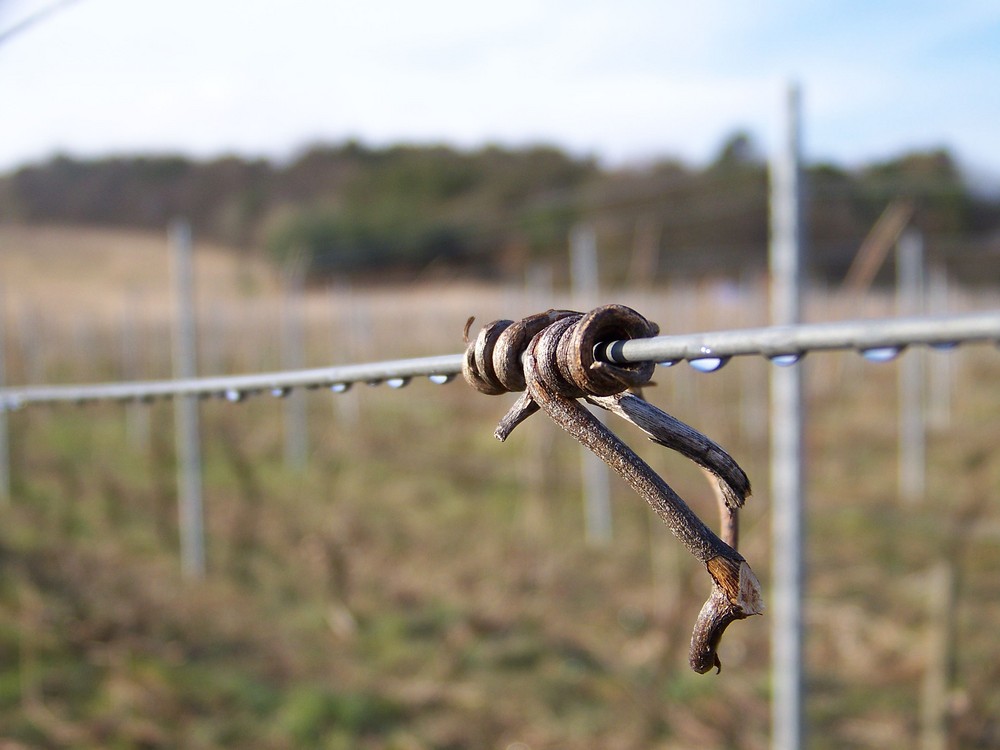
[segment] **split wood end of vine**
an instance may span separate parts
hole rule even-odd
[[[496,427],[495,436],[502,441],[525,419],[540,410],[617,472],[647,502],[694,557],[704,564],[712,580],[712,590],[697,618],[691,640],[690,665],[697,673],[722,670],[717,648],[728,624],[765,611],[758,580],[747,562],[737,551],[738,513],[751,489],[746,473],[723,448],[703,434],[633,393],[651,380],[655,364],[651,362],[613,364],[596,359],[595,350],[600,343],[655,336],[660,328],[632,309],[621,305],[605,305],[585,314],[566,310],[550,310],[517,321],[499,320],[484,326],[473,340],[469,341],[470,317],[465,333],[468,344],[463,363],[463,377],[474,389],[489,395],[524,392]],[[680,453],[701,466],[716,483],[722,537],[716,535],[651,467],[580,403],[579,398],[607,410],[638,426],[655,442]]]

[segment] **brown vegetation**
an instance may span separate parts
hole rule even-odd
[[[181,580],[177,558],[171,407],[149,405],[150,441],[135,440],[120,405],[27,409],[10,415],[15,496],[0,525],[0,735],[11,747],[472,748],[762,748],[768,746],[768,617],[752,618],[726,634],[722,675],[693,675],[685,663],[690,626],[707,591],[705,577],[636,496],[616,484],[614,545],[595,549],[583,543],[577,445],[537,416],[502,445],[491,434],[505,406],[456,382],[442,387],[416,381],[404,390],[358,387],[347,394],[308,392],[310,464],[300,473],[281,464],[281,400],[262,396],[237,405],[215,400],[202,404],[209,576],[203,583]],[[992,346],[927,355],[951,358],[956,376],[951,424],[931,434],[928,500],[917,508],[898,503],[895,482],[895,365],[873,365],[854,355],[817,354],[804,362],[810,368],[808,665],[810,744],[817,748],[915,746],[919,731],[920,682],[929,666],[926,574],[940,560],[951,561],[958,579],[949,731],[956,746],[997,747],[1000,741],[996,630],[1000,615],[996,431],[1000,358]],[[117,378],[121,331],[112,309],[135,310],[147,377],[169,373],[167,332],[159,305],[127,307],[123,279],[159,277],[149,258],[118,235],[80,235],[90,251],[71,245],[75,234],[21,235],[21,246],[48,257],[117,248],[104,275],[88,265],[59,279],[4,245],[9,380]],[[306,303],[309,364],[460,351],[465,317],[513,317],[573,303],[560,295],[539,297],[516,286],[312,291]],[[711,376],[680,367],[658,370],[649,399],[714,437],[745,466],[756,488],[743,516],[742,549],[766,588],[770,577],[766,437],[766,361],[739,358]],[[258,370],[274,364],[282,314],[277,280],[263,275],[248,287],[240,280],[246,269],[219,260],[202,278],[203,353],[222,371]],[[614,294],[671,332],[761,324],[765,313],[759,285],[677,285]],[[702,476],[625,426],[614,426],[705,518],[714,516],[714,499]],[[994,304],[996,297],[952,288],[954,310]],[[833,318],[837,300],[816,294],[809,299],[810,319]],[[80,325],[48,324],[66,308]],[[871,313],[891,310],[885,298],[873,297]],[[133,238],[152,253],[161,238]]]

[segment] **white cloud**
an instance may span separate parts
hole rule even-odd
[[[287,153],[308,140],[356,136],[381,142],[400,139],[449,140],[470,146],[493,139],[514,143],[543,139],[615,159],[660,154],[707,159],[731,130],[748,125],[767,143],[775,131],[785,80],[794,76],[804,87],[806,148],[820,157],[853,160],[938,139],[1000,169],[1000,146],[990,134],[1000,114],[989,95],[1000,76],[1000,10],[986,2],[929,3],[767,0],[754,6],[721,2],[514,0],[489,6],[455,0],[344,2],[293,0],[280,4],[261,0],[157,3],[90,0],[76,3],[0,48],[0,93],[5,103],[5,138],[0,143],[0,169],[60,147],[92,153],[128,149],[187,149],[202,154],[238,149],[254,153]],[[33,4],[21,1],[1,24]]]

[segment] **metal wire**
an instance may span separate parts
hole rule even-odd
[[[979,341],[1000,341],[1000,311],[961,315],[872,320],[735,330],[679,336],[667,336],[610,343],[600,347],[597,353],[599,358],[618,363],[645,361],[668,362],[749,355],[759,355],[771,358],[800,356],[812,351],[898,349],[915,344],[942,346]]]
[[[910,345],[946,347],[973,342],[1000,342],[1000,311],[948,316],[918,317],[734,330],[608,342],[597,348],[597,358],[618,363],[648,361],[670,364],[683,360],[694,362],[750,355],[763,356],[783,364],[790,364],[812,351],[853,350],[889,358]],[[95,401],[143,401],[181,396],[221,397],[236,401],[261,392],[283,397],[295,388],[326,388],[345,392],[353,383],[386,384],[399,388],[415,377],[429,377],[433,382],[446,383],[461,371],[463,353],[429,357],[269,373],[168,380],[106,383],[86,385],[41,385],[0,388],[0,409],[7,411],[38,403],[85,403]]]
[[[416,376],[452,377],[461,370],[462,354],[444,356],[257,374],[170,380],[105,383],[90,385],[65,385],[10,387],[0,390],[0,406],[9,409],[36,403],[74,402],[79,403],[101,400],[149,400],[179,396],[222,397],[237,401],[248,395],[263,393],[284,396],[292,389],[300,387],[311,388],[329,387],[335,390],[346,390],[351,384],[361,382],[374,383],[404,381]]]

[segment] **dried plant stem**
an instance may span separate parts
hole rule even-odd
[[[525,392],[499,423],[495,435],[503,441],[519,423],[540,409],[569,434],[607,463],[647,502],[694,557],[705,565],[714,586],[696,621],[691,643],[690,664],[699,674],[722,667],[716,649],[729,623],[764,611],[759,582],[744,558],[736,550],[738,512],[751,488],[743,469],[720,446],[689,426],[626,391],[649,381],[652,365],[615,365],[595,360],[594,351],[600,341],[655,335],[658,328],[633,310],[612,304],[585,315],[564,311],[549,311],[518,322],[499,321],[489,324],[469,346],[463,370],[466,380],[480,391],[492,394],[524,388]],[[619,415],[643,429],[656,442],[677,451],[699,464],[715,479],[725,541],[714,534],[657,473],[577,401],[580,396]]]
[[[689,660],[692,669],[700,673],[722,668],[717,649],[725,629],[732,622],[764,611],[759,582],[747,562],[736,550],[713,533],[660,476],[628,446],[576,401],[554,391],[534,373],[537,365],[531,352],[525,356],[528,394],[559,426],[603,460],[640,495],[695,558],[704,563],[713,581],[713,588],[697,619],[692,636]],[[725,506],[729,518],[735,513]]]

